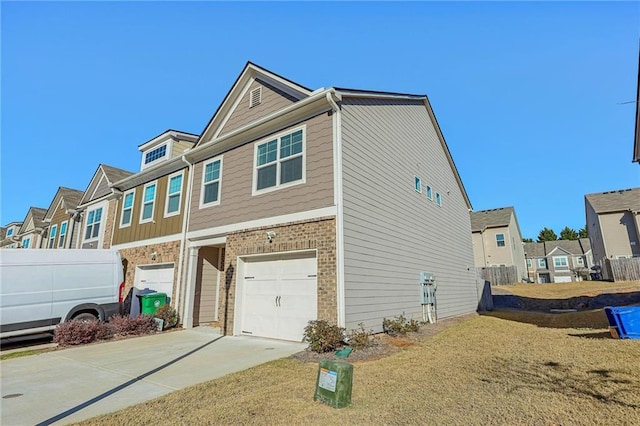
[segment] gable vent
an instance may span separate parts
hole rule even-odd
[[[253,108],[261,103],[261,91],[262,87],[261,86],[255,89],[253,89],[250,93],[250,103],[249,108]]]

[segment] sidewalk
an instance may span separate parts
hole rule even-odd
[[[150,336],[90,345],[8,360],[0,362],[1,394],[1,424],[5,426],[14,425],[32,425],[67,424],[125,408],[189,386],[204,382],[299,352],[305,348],[306,344],[247,337],[223,337],[215,331],[204,327]]]

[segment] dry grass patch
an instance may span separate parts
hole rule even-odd
[[[601,281],[583,281],[581,282],[542,284],[527,284],[523,283],[510,286],[498,286],[499,289],[517,296],[530,298],[543,299],[566,299],[574,297],[585,296],[592,297],[602,294],[619,293],[640,292],[640,282],[635,281],[614,283]]]
[[[290,425],[307,424],[356,425],[373,424],[640,424],[640,341],[589,338],[595,333],[606,333],[605,329],[549,328],[483,315],[461,322],[382,359],[354,363],[353,405],[339,411],[312,400],[318,364],[301,362],[290,358],[280,360],[173,393],[164,397],[110,415],[98,417],[81,424],[102,425],[285,424]]]

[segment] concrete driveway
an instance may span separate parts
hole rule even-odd
[[[214,329],[203,327],[155,335],[90,345],[8,360],[0,361],[1,393],[1,424],[5,426],[14,425],[32,425],[67,424],[125,408],[175,391],[299,352],[305,348],[306,344],[247,337],[223,337]]]

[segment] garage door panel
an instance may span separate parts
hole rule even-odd
[[[297,257],[279,255],[267,258],[246,260],[243,284],[242,331],[259,336],[298,341],[302,339],[303,331],[309,320],[317,319],[317,283],[316,272],[317,268],[315,254],[306,253]]]

